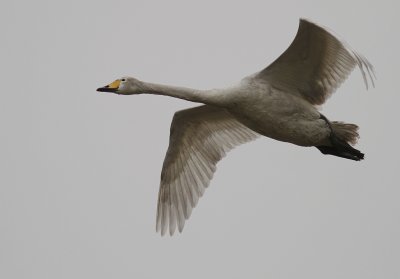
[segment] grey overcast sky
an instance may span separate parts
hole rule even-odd
[[[0,217],[0,278],[14,279],[161,278],[218,278],[399,279],[400,271],[399,94],[398,84],[400,8],[397,1],[207,1],[76,1],[3,1],[0,5],[1,136]],[[160,172],[168,142],[170,122],[175,111],[196,104],[160,96],[121,96],[97,93],[94,89],[126,74],[147,81],[201,88],[222,87],[236,82],[243,77],[265,67],[287,48],[296,34],[299,17],[306,17],[333,30],[374,64],[378,77],[376,89],[365,91],[360,73],[357,69],[322,109],[331,120],[342,120],[360,125],[361,138],[357,147],[366,154],[366,160],[358,162],[323,155],[314,148],[303,148],[265,138],[237,148],[218,164],[218,172],[181,233],[172,237],[161,237],[155,233],[155,215]]]

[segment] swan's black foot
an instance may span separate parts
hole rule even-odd
[[[316,146],[320,151],[322,153],[336,156],[352,160],[359,161],[364,159],[364,154],[358,150],[354,148],[346,142],[341,140],[334,135],[334,133],[332,133],[330,137],[330,139],[332,146]]]

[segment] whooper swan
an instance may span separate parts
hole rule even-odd
[[[141,93],[164,95],[205,104],[200,106],[176,112],[172,120],[169,145],[162,169],[158,201],[156,228],[163,236],[168,230],[171,236],[177,228],[181,232],[193,209],[209,184],[215,170],[217,162],[230,150],[236,146],[250,141],[261,135],[301,146],[315,146],[324,154],[329,154],[357,161],[364,159],[364,154],[350,145],[354,145],[359,137],[357,125],[329,120],[319,112],[317,106],[322,105],[347,77],[357,65],[360,69],[368,90],[368,78],[374,86],[374,76],[373,67],[364,57],[357,53],[327,30],[305,19],[301,19],[296,37],[287,50],[269,66],[261,71],[244,78],[236,86],[220,89],[200,90],[143,82],[131,77],[125,77],[117,80],[106,86],[97,89],[97,91],[128,95],[143,94]]]

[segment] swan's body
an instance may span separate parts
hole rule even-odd
[[[229,112],[235,116],[237,120],[254,131],[260,134],[274,139],[291,143],[302,146],[316,146],[326,144],[326,139],[329,138],[330,130],[323,119],[320,119],[320,114],[315,107],[303,99],[296,96],[289,95],[276,88],[272,87],[268,84],[258,81],[254,78],[249,78],[243,80],[235,90],[234,102],[228,105]]]
[[[228,151],[236,146],[250,141],[261,135],[302,146],[315,146],[323,153],[359,161],[365,155],[348,144],[355,144],[358,137],[356,125],[330,121],[319,112],[316,106],[322,104],[348,76],[355,66],[359,66],[368,88],[367,73],[373,83],[372,75],[373,71],[372,65],[364,58],[352,50],[325,29],[313,23],[302,19],[296,36],[292,44],[280,57],[264,70],[243,79],[238,85],[225,89],[198,90],[143,82],[129,77],[120,79],[97,90],[127,95],[144,93],[165,95],[206,104],[202,106],[176,112],[171,125],[170,142],[162,170],[157,213],[157,230],[163,234],[169,229],[171,236],[177,228],[182,231],[184,225],[215,172],[216,164]]]

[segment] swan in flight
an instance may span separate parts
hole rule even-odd
[[[193,209],[209,184],[216,169],[216,165],[227,152],[237,146],[255,139],[260,136],[264,136],[302,146],[315,146],[323,153],[357,161],[364,159],[364,154],[351,146],[355,144],[359,136],[357,125],[329,120],[318,111],[318,106],[323,104],[348,76],[357,65],[360,69],[367,89],[369,82],[374,86],[374,77],[373,66],[361,55],[352,50],[348,45],[326,29],[305,19],[300,19],[298,31],[293,41],[287,50],[266,68],[241,80],[237,85],[228,88],[205,90],[201,90],[144,82],[131,77],[124,77],[96,90],[102,92],[110,92],[123,95],[150,94],[164,95],[205,104],[200,106],[176,112],[171,124],[169,145],[162,169],[157,211],[156,230],[163,235],[168,231],[172,236],[177,229],[182,232],[185,222],[190,216]]]

